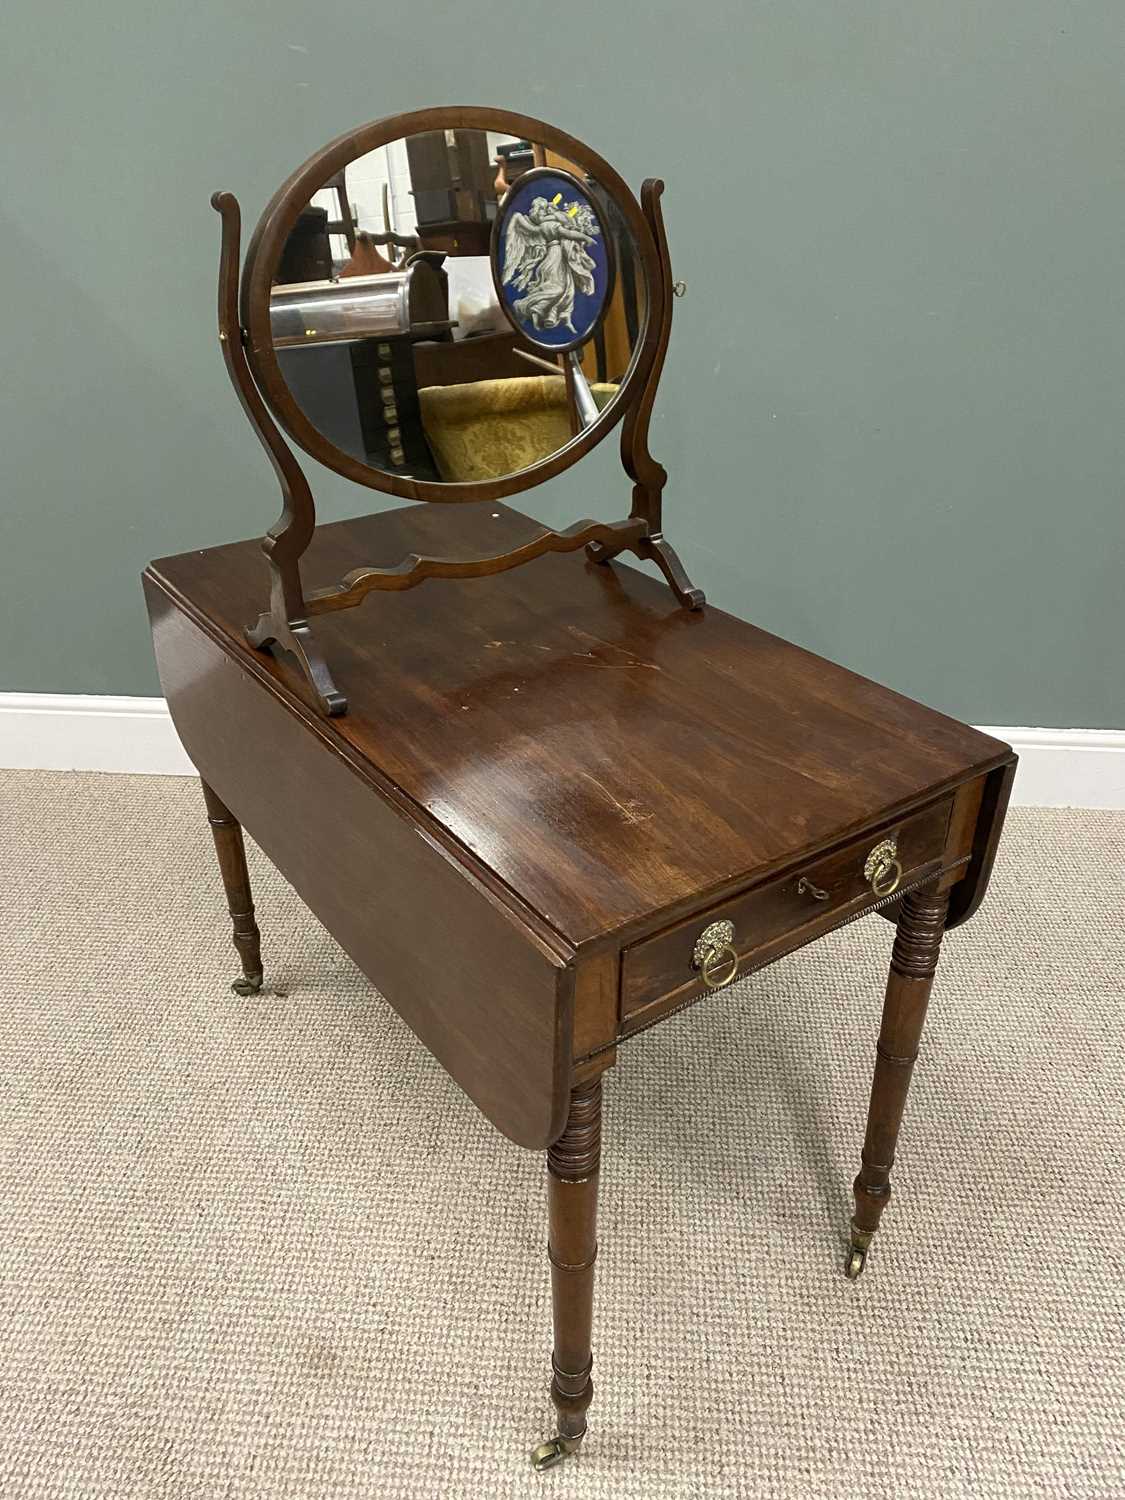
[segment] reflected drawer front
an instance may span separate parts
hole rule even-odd
[[[953,798],[948,798],[900,821],[870,830],[846,846],[816,858],[639,943],[624,952],[622,970],[622,1018],[626,1022],[665,1003],[679,1003],[706,989],[700,970],[700,958],[706,959],[709,941],[714,959],[706,965],[708,973],[723,981],[731,971],[735,954],[740,965],[754,954],[768,959],[771,943],[781,950],[889,897],[896,882],[903,887],[941,865]]]

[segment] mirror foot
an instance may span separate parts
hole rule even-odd
[[[702,609],[706,603],[705,593],[693,585],[675,550],[663,536],[644,536],[632,545],[627,544],[614,548],[597,541],[587,544],[586,551],[588,558],[596,564],[606,564],[622,551],[631,550],[640,558],[654,562],[661,570],[681,605],[694,610]]]
[[[692,610],[702,609],[706,602],[704,593],[692,584],[675,550],[663,536],[645,538],[638,547],[639,555],[657,564],[681,604]]]
[[[336,687],[326,662],[317,645],[307,621],[295,621],[279,626],[269,612],[265,612],[245,632],[248,642],[257,649],[279,647],[294,656],[306,681],[312,690],[317,708],[330,717],[339,716],[347,712],[348,700]]]

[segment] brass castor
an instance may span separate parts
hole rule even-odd
[[[260,973],[252,977],[242,977],[232,982],[231,987],[232,991],[239,996],[246,997],[261,991],[264,975]]]
[[[845,1265],[845,1274],[850,1281],[857,1280],[865,1268],[867,1251],[851,1245]]]
[[[874,1234],[874,1230],[863,1229],[853,1218],[850,1228],[850,1243],[845,1264],[845,1274],[850,1281],[856,1281],[864,1270],[868,1253]]]
[[[567,1437],[559,1435],[549,1441],[542,1443],[531,1452],[532,1467],[539,1473],[560,1464],[567,1456],[576,1452],[583,1437]]]

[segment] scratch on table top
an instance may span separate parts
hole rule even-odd
[[[607,649],[621,654],[629,659],[624,662],[611,662],[601,661],[593,650],[574,654],[579,657],[586,659],[589,663],[605,669],[632,669],[643,668],[658,671],[663,670],[655,663],[643,660],[625,647],[602,639],[572,625],[567,627],[568,632],[579,639],[593,642]]]
[[[654,812],[645,809],[641,803],[634,801],[623,803],[600,781],[592,775],[586,772],[578,772],[581,776],[597,787],[621,812],[627,823],[635,824],[650,820],[655,816]]]

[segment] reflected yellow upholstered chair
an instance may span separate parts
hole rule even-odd
[[[453,385],[425,387],[419,391],[422,419],[427,439],[443,480],[455,482],[488,480],[516,472],[554,453],[572,438],[564,379],[533,375],[508,379],[492,379]],[[590,388],[599,409],[617,392],[617,385],[597,383]]]

